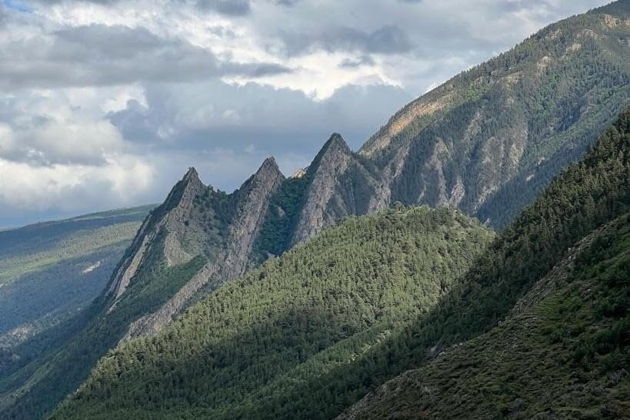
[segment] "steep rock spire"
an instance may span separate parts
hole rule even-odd
[[[191,167],[184,176],[171,190],[164,202],[150,213],[143,223],[127,252],[115,270],[111,279],[107,290],[113,299],[111,309],[127,288],[131,280],[136,273],[145,255],[154,243],[154,239],[163,227],[167,232],[163,253],[168,254],[175,254],[172,249],[176,247],[171,234],[182,229],[187,217],[191,210],[195,196],[201,193],[207,187],[200,181],[197,171]],[[180,261],[169,261],[169,263],[176,263]]]
[[[376,183],[352,152],[340,134],[334,133],[324,145],[308,169],[307,173],[310,183],[308,187],[301,212],[291,241],[293,245],[311,237],[326,227],[335,223],[345,216],[364,213],[369,206],[370,197],[374,194],[366,190],[373,188]],[[358,197],[357,189],[367,192],[364,197]]]

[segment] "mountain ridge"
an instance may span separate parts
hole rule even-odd
[[[409,208],[400,207],[372,215],[350,218],[290,251],[207,296],[161,333],[125,344],[106,357],[112,361],[132,348],[152,359],[155,355],[150,349],[161,347],[160,354],[168,354],[176,381],[182,380],[180,390],[193,381],[206,389],[202,393],[224,407],[197,411],[196,416],[210,418],[253,418],[260,392],[272,400],[275,393],[264,391],[271,382],[283,382],[285,375],[297,375],[295,381],[301,381],[299,372],[313,362],[326,370],[373,341],[389,329],[398,329],[403,317],[428,310],[436,299],[452,286],[452,282],[494,236],[477,222],[453,210],[434,210],[427,207]],[[173,406],[167,413],[152,409],[150,416],[195,416],[191,413]],[[115,409],[108,416],[124,418],[127,405],[114,403]],[[245,361],[248,353],[271,364],[257,366]],[[164,400],[179,401],[179,392],[159,391]],[[204,360],[204,369],[187,370],[194,360]],[[80,413],[79,417],[99,418],[103,412]],[[132,400],[142,399],[143,390],[128,394]],[[322,362],[322,353],[341,353]],[[67,412],[55,414],[59,418],[71,418],[76,415]],[[379,271],[377,277],[370,276],[379,267],[390,267]],[[103,372],[109,369],[98,366],[96,371]],[[399,276],[400,272],[409,273],[409,277]],[[143,378],[142,383],[156,383]],[[255,401],[249,403],[248,393]],[[90,384],[81,389],[93,389]],[[249,327],[256,328],[250,335]],[[418,251],[405,253],[404,249]],[[286,338],[294,334],[296,339]]]

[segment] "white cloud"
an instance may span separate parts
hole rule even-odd
[[[0,123],[0,156],[8,153],[16,147],[12,128],[8,124],[4,123]]]
[[[17,149],[23,153],[34,153],[43,157],[47,163],[52,161],[61,162],[81,162],[98,164],[107,161],[106,157],[122,150],[125,146],[118,130],[109,121],[100,121],[85,123],[70,121],[53,121],[20,134],[19,145],[15,145],[13,152]]]
[[[0,103],[0,116],[4,122],[0,126],[5,127],[0,132],[0,157],[18,162],[26,162],[33,164],[48,165],[58,163],[76,163],[100,165],[105,162],[106,156],[124,152],[127,146],[118,129],[104,118],[103,110],[98,108],[103,104],[104,93],[101,89],[78,89],[37,91],[25,92],[5,96],[4,101]]]
[[[104,165],[99,166],[60,164],[45,166],[34,166],[27,163],[0,159],[0,204],[0,215],[16,211],[48,211],[63,212],[107,207],[114,203],[119,206],[136,202],[136,195],[140,195],[151,188],[154,171],[150,165],[133,156],[110,156]]]

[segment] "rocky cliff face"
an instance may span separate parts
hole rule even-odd
[[[190,261],[193,251],[184,246],[183,242],[187,235],[185,221],[189,219],[193,209],[194,198],[203,192],[206,188],[199,179],[197,172],[191,167],[184,177],[173,188],[162,205],[152,211],[143,223],[132,244],[117,267],[106,291],[112,298],[111,308],[115,307],[118,300],[126,290],[131,280],[136,274],[139,267],[148,252],[162,252],[168,265],[175,265]],[[163,249],[155,249],[160,246],[155,240],[161,232],[165,235]]]
[[[304,176],[310,181],[303,200],[303,204],[293,236],[292,245],[312,237],[326,227],[336,224],[343,218],[352,215],[365,214],[387,206],[385,201],[381,200],[381,194],[379,188],[378,174],[369,171],[369,162],[362,162],[349,148],[341,136],[335,133],[330,138],[316,157]]]
[[[212,290],[224,281],[242,275],[252,261],[253,244],[262,225],[270,199],[285,179],[273,158],[268,158],[262,165],[259,170],[236,191],[230,195],[215,191],[201,183],[195,170],[191,169],[174,188],[163,205],[152,213],[139,233],[137,241],[140,245],[127,259],[127,268],[119,271],[111,284],[125,285],[132,278],[147,253],[148,244],[160,235],[164,235],[161,258],[165,260],[168,266],[183,264],[198,256],[204,257],[208,261],[193,277],[156,311],[145,315],[132,323],[124,339],[157,332],[187,306],[193,297],[203,289]],[[124,291],[123,287],[117,287],[115,293],[117,299]],[[159,247],[156,242],[152,246]]]

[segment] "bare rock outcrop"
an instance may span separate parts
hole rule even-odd
[[[202,289],[208,291],[212,290],[223,282],[241,275],[245,272],[251,261],[254,242],[263,222],[271,198],[285,179],[273,158],[268,158],[263,163],[259,170],[242,185],[240,189],[233,193],[234,205],[234,213],[227,228],[226,241],[219,246],[206,246],[206,249],[214,250],[214,255],[207,255],[208,261],[200,271],[196,274],[165,303],[156,311],[146,315],[133,322],[122,341],[135,337],[152,334],[157,332],[172,321],[176,315],[180,313]]]

